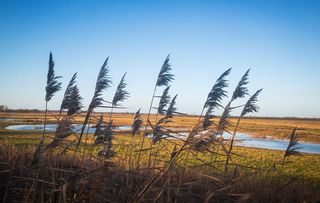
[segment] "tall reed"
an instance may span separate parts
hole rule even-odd
[[[48,107],[48,103],[52,98],[56,92],[57,92],[61,89],[61,85],[62,83],[57,81],[62,77],[60,76],[55,76],[54,67],[55,64],[53,58],[52,54],[50,51],[49,58],[49,66],[47,76],[47,84],[45,88],[46,92],[45,101],[45,114],[44,121],[42,138],[41,138],[40,142],[37,147],[34,154],[32,165],[37,164],[41,159],[42,152],[45,138],[46,128],[47,121]]]
[[[113,111],[113,109],[119,105],[119,102],[123,102],[124,100],[128,99],[129,95],[130,95],[128,91],[125,89],[127,85],[126,81],[125,80],[126,72],[121,79],[118,85],[112,101],[112,103],[110,115],[109,119],[111,122]]]
[[[62,150],[57,147],[63,144],[69,147],[74,145],[68,138],[76,133],[73,127],[75,117],[81,113],[82,105],[82,99],[76,81],[76,73],[71,79],[66,89],[59,112],[58,125],[52,141],[44,148],[51,152],[42,165],[38,164],[39,174],[33,173],[29,164],[28,154],[19,152],[19,158],[12,158],[13,162],[18,159],[19,164],[10,164],[9,186],[6,187],[4,200],[13,200],[6,197],[9,191],[13,195],[22,194],[25,202],[33,201],[44,202],[85,202],[89,201],[98,202],[113,201],[124,202],[142,202],[146,201],[173,202],[198,201],[202,202],[255,201],[250,194],[242,194],[246,188],[248,177],[258,176],[264,169],[269,176],[269,168],[250,168],[250,166],[236,166],[232,174],[226,173],[229,165],[234,164],[230,158],[233,151],[234,140],[242,118],[248,114],[256,112],[260,109],[257,105],[258,97],[262,89],[258,90],[248,99],[244,105],[233,107],[233,103],[236,99],[245,97],[248,93],[247,87],[249,70],[244,74],[224,108],[222,102],[227,96],[226,88],[229,84],[227,77],[230,73],[231,69],[226,70],[216,81],[209,93],[193,128],[188,133],[185,140],[171,140],[173,134],[182,135],[169,126],[175,116],[182,113],[177,112],[176,95],[171,99],[169,95],[170,83],[173,79],[168,55],[161,69],[154,90],[148,115],[142,132],[143,121],[140,109],[135,113],[131,131],[131,143],[126,145],[126,141],[118,144],[113,140],[116,133],[114,121],[114,109],[121,108],[120,103],[129,97],[125,80],[126,74],[121,78],[111,102],[109,118],[105,122],[103,114],[99,117],[94,134],[94,142],[91,148],[89,157],[83,156],[83,162],[75,161],[79,144],[81,144],[85,127],[90,123],[90,118],[96,118],[93,114],[94,109],[101,106],[105,101],[102,96],[103,91],[110,87],[111,81],[108,75],[107,59],[102,66],[99,73],[94,94],[87,111],[77,142],[74,156],[69,157],[65,146]],[[154,156],[154,167],[149,162],[146,168],[140,168],[142,151],[150,151],[148,163],[153,157],[152,149],[143,149],[143,143],[150,132],[151,143],[159,145],[153,148],[161,152],[161,160],[157,152]],[[299,154],[298,139],[295,128],[289,138],[289,144],[285,153],[282,158],[282,167],[288,157]],[[244,106],[232,133],[229,132],[231,110]],[[55,92],[59,90],[60,82],[47,82],[54,90],[47,90],[46,106]],[[223,174],[223,166],[210,163],[210,156],[226,156]],[[232,135],[229,148],[225,147],[225,141],[216,137],[222,135],[225,131]],[[137,134],[142,134],[142,139],[138,139],[138,157],[135,168],[133,159],[137,141],[133,139]],[[49,64],[50,80],[56,80],[60,77],[54,76],[52,55],[50,55]],[[213,120],[219,108],[223,108],[222,115],[217,123]],[[150,121],[152,108],[157,110],[155,122]],[[157,96],[157,87],[165,87],[161,96]],[[153,107],[154,98],[160,98],[157,108]],[[45,151],[38,146],[34,154],[40,154]],[[218,152],[221,145],[226,155]],[[2,174],[8,172],[0,164]],[[47,123],[47,109],[46,107],[45,124]],[[92,154],[98,150],[98,157]],[[46,132],[44,125],[43,139]],[[285,187],[289,184],[291,180],[285,183]],[[240,167],[248,167],[242,171]],[[20,181],[12,181],[14,177]],[[274,197],[270,200],[279,200]],[[41,160],[41,157],[33,160]]]
[[[103,159],[107,158],[108,159],[114,156],[115,153],[114,152],[112,149],[113,145],[112,143],[113,139],[113,128],[114,130],[112,117],[113,113],[113,109],[118,107],[119,106],[119,102],[123,102],[125,100],[129,97],[129,92],[125,89],[127,85],[126,81],[125,80],[126,72],[121,79],[118,85],[112,101],[111,111],[110,112],[109,121],[107,124],[106,130],[105,133],[105,145],[103,151],[104,152],[99,153],[103,155]]]
[[[76,81],[77,73],[74,73],[74,74],[70,80],[66,88],[63,98],[62,102],[60,107],[58,120],[60,120],[60,119],[62,112],[63,111],[68,109],[71,95],[72,91],[73,88]]]
[[[299,145],[298,140],[299,142],[298,135],[296,133],[297,127],[295,127],[292,132],[289,136],[289,142],[286,150],[283,157],[281,169],[281,171],[284,166],[285,162],[285,161],[288,157],[293,156],[301,156],[302,154],[298,151],[301,147]]]
[[[89,105],[85,119],[82,125],[81,131],[79,137],[76,147],[73,160],[74,159],[75,161],[76,156],[80,143],[81,143],[84,131],[87,125],[92,112],[94,111],[94,109],[102,105],[104,100],[103,101],[102,95],[103,91],[110,87],[112,83],[112,82],[108,74],[109,72],[108,66],[108,62],[109,56],[104,62],[100,69],[96,82],[96,84],[94,94],[92,99]]]
[[[153,103],[155,96],[157,88],[158,87],[164,86],[168,86],[170,82],[174,80],[174,75],[170,73],[171,71],[171,66],[169,62],[170,58],[168,54],[161,68],[157,78],[156,84],[155,84],[152,96],[151,101],[148,112],[145,126],[144,133],[141,144],[140,149],[138,156],[137,163],[139,169],[141,156],[143,146],[144,144],[146,134],[147,136],[147,131],[150,121],[150,116],[153,105]]]
[[[248,90],[246,86],[249,83],[248,78],[249,73],[250,69],[248,69],[242,77],[238,83],[235,89],[232,94],[232,96],[230,100],[224,108],[224,109],[218,123],[216,129],[217,127],[216,133],[215,131],[214,136],[219,136],[219,139],[221,139],[224,131],[226,131],[226,128],[231,125],[228,119],[229,119],[231,111],[235,108],[233,107],[231,107],[232,102],[239,98],[244,98],[247,94],[248,96]],[[222,143],[217,147],[216,151],[217,151],[220,149],[220,145],[224,149],[226,153],[228,153],[227,152],[223,144],[223,142],[219,142]],[[214,160],[216,163],[217,155],[216,153]]]
[[[229,149],[227,153],[227,158],[225,164],[225,172],[227,172],[228,168],[229,161],[231,156],[231,154],[233,147],[234,141],[238,127],[240,123],[241,118],[245,116],[246,114],[256,112],[260,109],[259,108],[256,104],[256,103],[258,100],[257,98],[260,93],[262,90],[263,89],[259,89],[250,97],[244,106],[242,111],[238,119],[234,129],[230,143]]]

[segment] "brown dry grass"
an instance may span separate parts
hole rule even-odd
[[[8,135],[6,131],[2,129],[1,134],[6,138],[1,140],[0,153],[0,197],[7,202],[17,201],[22,202],[39,202],[43,198],[43,202],[131,202],[136,198],[136,194],[166,168],[165,173],[147,189],[144,195],[137,202],[315,202],[320,200],[318,174],[314,169],[304,168],[312,163],[316,165],[319,161],[313,161],[319,157],[311,155],[303,157],[293,157],[294,164],[289,164],[282,169],[279,163],[283,156],[283,152],[240,148],[235,148],[228,174],[223,172],[225,156],[222,151],[212,165],[212,158],[214,154],[206,152],[191,152],[188,159],[187,152],[182,153],[172,165],[168,168],[172,155],[174,144],[182,144],[163,139],[159,148],[157,162],[151,162],[151,166],[155,163],[154,167],[149,166],[148,160],[149,150],[142,152],[142,159],[139,167],[136,162],[141,140],[139,136],[133,140],[128,136],[117,136],[114,142],[114,148],[117,154],[112,160],[104,161],[95,156],[98,149],[94,149],[91,157],[89,152],[83,156],[81,147],[74,163],[72,158],[73,150],[69,151],[61,157],[61,147],[56,148],[53,154],[48,152],[44,156],[44,160],[35,168],[31,166],[35,145],[39,140],[41,133],[12,132],[17,134]],[[7,115],[1,113],[0,117],[7,117],[23,119],[15,123],[25,123],[41,122],[43,115],[36,113],[11,113]],[[198,117],[176,116],[171,127],[190,128],[196,123]],[[131,125],[133,118],[133,114],[113,114],[116,125]],[[150,147],[151,140],[147,139],[142,149]],[[250,119],[244,119],[243,124],[252,126]],[[75,119],[79,122],[83,121],[85,115],[80,115]],[[49,115],[49,122],[55,122],[55,115]],[[130,161],[131,153],[134,158]],[[50,138],[50,133],[45,135]],[[257,126],[263,126],[260,122]],[[276,168],[272,167],[275,162]],[[46,142],[51,140],[46,138]]]
[[[158,170],[150,169],[134,169],[128,170],[127,162],[120,157],[113,159],[113,163],[93,162],[88,159],[81,163],[81,159],[77,159],[76,164],[72,166],[72,158],[68,155],[60,156],[58,151],[48,156],[40,169],[31,167],[32,155],[34,148],[7,144],[0,147],[0,198],[6,202],[36,202],[41,200],[40,190],[44,191],[44,202],[52,201],[57,202],[130,202],[135,194],[145,182],[156,174]],[[207,167],[201,168],[188,168],[187,172],[183,167],[175,165],[147,192],[142,202],[263,202],[316,202],[320,200],[319,192],[320,186],[318,181],[300,179],[284,176],[279,172],[254,171],[249,173],[244,171],[240,167],[236,167],[231,176],[224,176],[220,174],[210,174]],[[181,173],[183,173],[179,193],[176,192]]]

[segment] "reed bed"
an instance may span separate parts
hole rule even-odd
[[[242,118],[259,110],[257,102],[262,89],[257,90],[250,97],[248,87],[250,69],[243,75],[224,106],[224,101],[228,98],[226,89],[229,85],[228,76],[232,69],[227,70],[218,77],[208,94],[199,116],[190,127],[185,139],[174,139],[181,133],[172,128],[175,115],[187,115],[178,111],[177,103],[178,93],[171,97],[170,86],[174,80],[169,56],[167,56],[159,72],[152,95],[148,113],[143,117],[138,109],[132,120],[132,129],[127,135],[127,139],[115,139],[115,131],[116,123],[114,118],[116,109],[123,109],[122,103],[130,96],[126,88],[125,73],[118,84],[112,101],[105,101],[102,94],[113,84],[109,74],[108,57],[104,62],[99,71],[93,96],[83,118],[81,128],[77,133],[72,125],[79,122],[78,116],[82,111],[82,100],[77,84],[75,73],[67,86],[58,115],[53,116],[49,109],[51,97],[61,89],[60,76],[55,76],[53,56],[50,52],[45,101],[44,125],[43,132],[37,145],[25,144],[12,144],[2,140],[0,151],[0,194],[3,202],[315,202],[320,201],[320,186],[318,180],[306,180],[299,174],[286,175],[285,170],[293,159],[302,154],[297,152],[299,139],[294,128],[289,137],[290,141],[287,149],[279,161],[259,167],[240,161],[244,156],[234,151],[233,142]],[[48,122],[54,122],[59,125],[54,133],[47,133],[45,127]],[[243,109],[236,122],[231,121],[231,112],[238,108]],[[233,106],[234,101],[249,96],[246,104]],[[91,135],[86,127],[94,124],[97,129]],[[230,133],[233,138],[229,141],[223,140],[223,133]],[[98,108],[106,109],[101,115],[94,111]],[[215,121],[217,109],[222,109],[222,113]],[[249,155],[246,159],[256,160]]]

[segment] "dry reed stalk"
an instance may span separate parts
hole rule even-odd
[[[227,154],[227,158],[225,164],[225,173],[227,173],[229,160],[230,160],[235,137],[236,135],[237,129],[240,123],[241,118],[245,116],[246,114],[254,112],[257,112],[259,108],[256,104],[258,95],[259,95],[262,90],[263,89],[259,89],[250,97],[244,106],[244,107],[238,119],[235,127],[232,136],[230,143],[229,149]]]
[[[147,130],[149,123],[149,121],[155,95],[157,88],[157,87],[164,86],[168,86],[170,82],[174,80],[174,75],[170,73],[171,69],[171,65],[169,63],[169,55],[168,55],[164,62],[160,71],[158,75],[156,84],[155,84],[150,104],[149,109],[147,116],[146,123],[143,136],[142,137],[142,141],[140,146],[140,150],[142,150],[145,140],[145,136],[147,135]],[[137,163],[138,169],[140,166],[141,152],[143,151],[140,151],[138,155]]]
[[[104,62],[100,69],[97,79],[95,88],[94,95],[92,99],[88,108],[86,116],[82,126],[78,142],[77,143],[74,155],[74,161],[80,144],[82,140],[83,135],[85,128],[87,125],[91,114],[94,110],[95,108],[100,106],[102,105],[104,100],[103,101],[102,95],[103,91],[107,89],[112,83],[112,82],[108,74],[109,72],[108,66],[107,66],[109,57]]]

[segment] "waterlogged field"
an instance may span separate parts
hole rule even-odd
[[[0,113],[0,198],[9,201],[33,202],[32,200],[55,199],[59,202],[124,202],[235,202],[239,201],[258,202],[315,202],[319,200],[320,182],[320,155],[303,153],[299,156],[289,156],[284,159],[284,151],[259,149],[234,146],[227,169],[225,164],[227,159],[226,150],[227,145],[216,143],[210,148],[198,151],[194,149],[182,148],[186,146],[197,146],[178,139],[163,139],[152,145],[152,139],[143,137],[144,129],[139,135],[131,136],[131,129],[125,127],[114,131],[112,151],[116,153],[106,160],[98,154],[109,145],[93,146],[93,142],[97,140],[92,133],[86,134],[76,151],[77,133],[68,137],[53,150],[44,152],[44,156],[39,159],[37,151],[42,136],[44,117],[43,112],[38,113]],[[243,119],[239,131],[250,133],[260,137],[286,138],[291,132],[294,126],[299,126],[297,133],[302,135],[300,140],[318,142],[318,120],[249,119]],[[175,116],[172,123],[167,123],[165,127],[183,133],[192,130],[199,118],[195,116]],[[44,149],[66,131],[55,134],[54,127],[57,121],[58,113],[49,111],[48,118],[49,129],[45,134]],[[134,114],[113,114],[114,126],[131,126],[134,119]],[[92,126],[97,124],[100,115],[94,112],[89,122]],[[82,124],[85,118],[83,113],[74,117],[74,124]],[[7,126],[24,125],[30,127],[16,130]],[[151,114],[150,123],[154,123],[155,117]],[[105,120],[109,120],[109,115],[105,114]],[[308,132],[313,132],[312,136],[308,138]],[[232,127],[228,127],[227,131],[233,131]],[[146,115],[142,115],[142,119],[146,120]],[[236,118],[231,118],[231,122],[235,122]],[[180,151],[179,156],[175,156]],[[152,130],[149,126],[148,131]]]
[[[307,179],[320,181],[320,155],[303,153],[302,156],[293,156],[288,159],[284,165],[282,165],[284,151],[239,147],[235,147],[231,159],[231,165],[236,166],[241,166],[241,170],[246,171],[253,171],[260,170],[271,176],[275,170],[281,170],[285,175],[292,176],[298,176]],[[312,141],[317,143],[320,137],[319,132],[320,120],[266,119],[247,118],[242,120],[241,125],[241,132],[248,132],[260,137],[271,136],[276,139],[281,138],[286,138],[292,130],[292,126],[298,126],[298,134],[301,135],[301,140],[308,141]],[[0,118],[7,118],[0,121],[0,138],[2,144],[14,144],[18,146],[37,146],[42,135],[41,131],[23,131],[6,130],[5,127],[15,124],[41,124],[43,121],[43,114],[39,113],[0,113]],[[131,138],[130,130],[117,131],[114,142],[114,149],[117,155],[114,160],[125,160],[132,156],[135,160],[140,148],[141,136],[136,136]],[[188,154],[184,153],[180,156],[187,157],[186,165],[192,168],[208,168],[205,163],[209,163],[213,158],[217,160],[215,165],[219,170],[223,171],[225,157],[221,148],[218,157],[213,157],[208,153],[192,153]],[[173,123],[168,124],[168,126],[182,131],[191,130],[198,118],[191,116],[176,116]],[[161,150],[154,151],[151,153],[158,153],[158,159],[165,162],[170,160],[170,154],[176,144],[178,147],[181,142],[172,140],[165,140],[161,142]],[[114,114],[113,118],[116,124],[128,126],[132,124],[134,115],[132,114]],[[46,143],[50,142],[54,136],[54,132],[48,132],[46,135]],[[55,123],[57,115],[54,113],[49,116],[49,123]],[[142,163],[149,162],[143,157],[148,157],[150,151],[142,152]],[[143,148],[149,148],[151,144],[149,139],[146,139]],[[83,114],[76,117],[77,122],[81,123],[84,119]],[[93,136],[91,133],[88,139],[89,144],[93,142]],[[184,162],[183,157],[177,162]],[[96,114],[92,117],[97,117],[100,115]],[[92,122],[97,121],[93,118]],[[309,135],[308,132],[314,133]],[[151,120],[155,118],[151,117]]]
[[[275,139],[286,139],[294,127],[297,127],[297,135],[299,136],[299,140],[314,143],[320,143],[320,119],[316,119],[280,118],[242,118],[238,131],[239,132],[247,133],[254,136],[263,138],[269,136]],[[10,113],[0,112],[0,118],[9,119],[15,119],[17,120],[11,120],[11,123],[18,124],[30,124],[34,123],[41,124],[44,118],[44,114],[40,112],[38,113]],[[180,128],[181,131],[191,130],[198,121],[198,116],[175,116],[172,123],[169,123],[165,126],[176,128]],[[113,114],[113,118],[115,124],[120,126],[125,125],[132,125],[134,114],[116,113],[118,114]],[[56,119],[59,114],[56,112],[52,112],[48,117],[48,123],[56,123]],[[76,122],[82,123],[85,117],[85,113],[83,113],[75,117]],[[95,113],[92,120],[94,124],[101,114]],[[236,123],[237,118],[230,118],[231,123]],[[151,114],[150,121],[152,122],[155,120],[155,116]],[[108,118],[110,117],[107,113],[103,117]],[[230,126],[228,130],[232,131],[234,129]],[[141,115],[146,120],[147,115]],[[218,118],[212,120],[217,122]],[[10,120],[5,125],[8,126]]]

